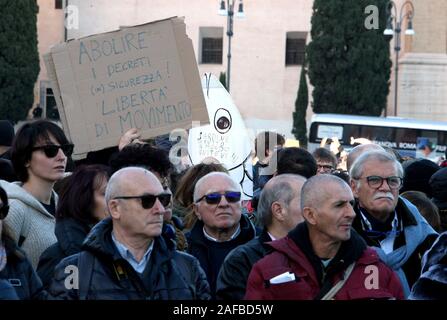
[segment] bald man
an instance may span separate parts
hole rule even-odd
[[[385,151],[385,149],[379,145],[370,143],[372,144],[362,144],[355,147],[350,151],[347,157],[347,171],[349,172],[353,164],[358,157],[363,154],[369,151]]]
[[[110,217],[97,224],[86,238],[81,252],[66,258],[56,267],[55,276],[49,290],[50,297],[54,299],[137,300],[210,299],[209,286],[204,272],[196,259],[188,254],[176,251],[173,243],[165,242],[161,234],[165,207],[170,203],[171,195],[165,191],[158,178],[152,173],[142,168],[126,167],[113,174],[108,183],[105,196]]]
[[[287,237],[270,243],[273,252],[263,258],[255,264],[249,276],[245,298],[260,300],[308,300],[312,299],[325,300],[372,299],[403,299],[403,292],[399,280],[395,273],[381,261],[374,250],[367,247],[362,238],[353,231],[351,227],[355,214],[353,207],[354,199],[350,187],[341,179],[332,175],[318,175],[307,180],[302,189],[301,196],[301,208],[305,222],[300,224],[289,233]]]
[[[216,284],[217,277],[223,262],[228,253],[238,246],[244,244],[252,239],[256,236],[256,232],[255,228],[246,215],[241,215],[241,192],[239,184],[234,181],[227,173],[219,172],[211,172],[198,180],[195,186],[193,198],[194,200],[194,212],[197,216],[197,220],[190,232],[186,234],[188,242],[188,252],[198,258],[202,267],[206,272],[208,281],[210,285],[212,297],[215,298]]]
[[[228,300],[242,300],[245,294],[247,280],[252,267],[256,262],[266,255],[269,249],[267,242],[285,237],[289,231],[293,229],[296,225],[304,220],[302,214],[300,205],[301,189],[306,179],[300,175],[288,174],[283,174],[272,178],[266,183],[260,196],[257,213],[262,221],[264,228],[262,232],[259,236],[247,243],[236,248],[226,257],[219,274],[217,281],[217,298]]]

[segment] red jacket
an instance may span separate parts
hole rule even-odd
[[[310,300],[315,298],[320,290],[320,286],[315,269],[303,251],[290,236],[269,243],[274,251],[257,262],[254,266],[249,276],[245,298],[251,300]],[[334,300],[369,299],[404,299],[402,287],[396,274],[380,260],[374,249],[367,247],[356,261],[354,269],[344,285],[335,296]],[[269,280],[286,272],[294,273],[296,280],[272,285]],[[344,270],[333,275],[332,286],[340,280]],[[371,278],[378,273],[378,288],[371,287],[373,283]]]

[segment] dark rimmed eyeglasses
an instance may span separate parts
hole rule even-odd
[[[8,205],[4,203],[2,203],[0,207],[0,220],[3,220],[8,215],[9,209],[9,205]]]
[[[403,179],[400,177],[396,176],[392,176],[384,178],[379,176],[370,176],[366,177],[362,177],[353,179],[355,180],[366,179],[368,184],[371,188],[377,189],[381,187],[382,186],[384,181],[386,180],[388,185],[391,189],[397,189],[401,187]]]
[[[203,196],[196,201],[196,203],[198,203],[204,199],[205,199],[206,203],[209,204],[219,204],[221,200],[222,196],[224,196],[227,202],[232,203],[239,202],[241,198],[241,192],[229,191],[228,191],[224,193],[210,193]]]
[[[325,171],[331,171],[335,168],[331,165],[325,164],[317,164],[317,168],[319,169],[323,169]]]
[[[63,145],[47,145],[37,146],[32,148],[32,151],[41,150],[45,153],[46,157],[50,158],[54,158],[58,153],[59,149],[62,149],[64,155],[68,157],[72,155],[74,147],[74,145],[72,144],[65,144]]]
[[[139,199],[141,200],[141,204],[144,209],[151,209],[154,205],[157,199],[158,199],[163,206],[166,207],[170,204],[171,200],[171,194],[167,193],[162,193],[157,195],[149,194],[144,194],[140,196],[119,196],[112,198],[115,199],[121,199],[125,200],[130,199]]]

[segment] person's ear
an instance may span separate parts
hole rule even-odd
[[[196,216],[198,220],[202,220],[201,215],[199,211],[199,205],[197,204],[193,204],[193,209],[194,213]]]
[[[355,198],[358,198],[358,180],[355,180],[351,178],[350,181],[350,186],[352,191]]]
[[[309,224],[314,225],[317,223],[317,219],[316,214],[317,214],[315,209],[310,207],[304,207],[302,211],[303,216],[304,218]]]
[[[110,216],[114,219],[119,219],[121,215],[119,208],[120,205],[119,200],[115,199],[112,199],[111,201],[110,199],[107,205],[109,210]]]
[[[285,214],[283,206],[278,201],[274,201],[271,205],[271,212],[273,217],[277,220],[281,222],[285,220]]]

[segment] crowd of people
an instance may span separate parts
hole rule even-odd
[[[230,177],[226,168],[212,158],[183,170],[170,163],[168,142],[162,137],[143,141],[135,128],[126,132],[113,148],[90,153],[85,160],[72,161],[73,146],[59,126],[45,119],[26,123],[16,131],[8,121],[0,120],[0,300],[116,300],[277,300],[442,299],[447,297],[447,169],[427,159],[403,159],[394,150],[371,144],[356,145],[348,154],[345,167],[340,157],[324,147],[308,152],[305,148],[285,147],[284,137],[273,132],[263,132],[256,137],[255,147],[257,161],[253,167],[254,199],[242,200],[240,184]]]

